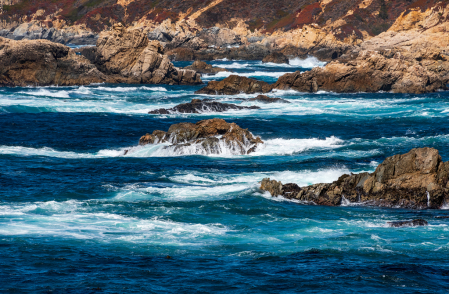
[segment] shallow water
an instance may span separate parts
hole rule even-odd
[[[264,104],[232,100],[256,95],[219,96],[221,101],[246,105],[259,105],[261,109],[220,113],[149,115],[148,111],[159,108],[169,108],[192,99],[210,97],[192,93],[202,86],[102,85],[80,87],[0,88],[0,290],[7,292],[110,293],[139,292],[170,293],[226,292],[248,293],[333,292],[446,293],[449,287],[449,265],[448,220],[434,217],[449,214],[444,211],[367,208],[353,205],[335,208],[303,205],[267,195],[258,190],[258,181],[266,177],[305,185],[336,180],[343,173],[371,171],[386,157],[424,146],[437,148],[445,161],[449,159],[449,96],[447,92],[419,95],[382,93],[370,94],[299,93],[294,91],[278,91],[268,95],[289,100],[292,104]],[[236,123],[262,138],[266,144],[251,155],[179,156],[165,152],[158,146],[134,147],[125,157],[123,150],[136,146],[140,136],[157,129],[166,130],[174,123],[195,121],[219,117]],[[273,82],[282,74],[321,65],[314,58],[305,61],[295,60],[290,66],[266,65],[256,61],[217,61],[212,64],[230,69],[241,75]],[[387,221],[419,218],[425,218],[431,226],[414,228],[388,228]],[[205,81],[224,78],[228,73],[203,77]]]

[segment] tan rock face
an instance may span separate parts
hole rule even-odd
[[[399,93],[423,93],[446,89],[449,81],[449,58],[439,49],[411,53],[400,49],[391,49],[379,51],[361,51],[352,55],[343,56],[337,61],[330,63],[323,68],[316,68],[302,74],[298,72],[281,76],[273,88],[282,89],[293,89],[305,92],[315,92],[321,90],[337,92],[367,92],[388,91]]]
[[[271,91],[271,85],[265,82],[247,78],[235,75],[232,75],[221,81],[210,81],[206,87],[195,92],[195,94],[223,95],[232,95],[242,93],[250,94],[259,93],[266,93]]]
[[[95,63],[102,72],[109,74],[115,74],[127,78],[130,83],[143,83],[158,84],[162,83],[169,84],[190,84],[201,83],[200,75],[195,72],[190,70],[180,70],[174,67],[166,55],[163,55],[163,49],[158,41],[149,41],[146,35],[138,30],[127,30],[120,24],[115,26],[111,32],[103,32],[98,39],[96,52],[97,56]]]
[[[258,145],[264,143],[261,139],[252,135],[247,129],[243,129],[234,123],[228,123],[222,119],[201,120],[195,124],[191,123],[180,123],[171,126],[167,132],[157,130],[140,138],[139,145],[166,143],[173,144],[165,148],[177,154],[197,154],[201,155],[214,154],[248,154],[255,151]],[[192,148],[195,153],[187,153],[192,151]]]
[[[215,74],[219,72],[228,72],[228,70],[223,68],[215,67],[202,61],[197,60],[190,66],[185,67],[185,69],[188,69],[196,71],[197,73],[204,74]]]
[[[317,184],[302,188],[294,184],[282,185],[278,182],[267,179],[262,180],[261,189],[270,192],[272,196],[282,195],[287,198],[300,200],[306,202],[312,202],[316,204],[333,206],[340,205],[346,201],[368,205],[420,209],[430,208],[439,209],[449,198],[449,191],[448,187],[449,179],[449,162],[443,162],[437,150],[432,148],[419,148],[402,155],[397,155],[387,158],[372,174],[366,173],[351,175],[344,175],[334,182],[327,184]]]
[[[75,54],[69,47],[48,41],[40,40],[34,40],[14,41],[0,37],[0,86],[23,86],[32,85],[36,86],[57,85],[65,86],[72,85],[83,85],[108,81],[107,77],[102,73],[84,57]]]

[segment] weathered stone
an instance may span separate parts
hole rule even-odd
[[[260,109],[259,107],[255,106],[246,107],[228,103],[222,103],[208,99],[204,99],[202,100],[198,99],[194,99],[189,103],[180,104],[170,109],[160,109],[154,110],[149,112],[149,114],[161,114],[184,113],[193,113],[216,112],[222,112],[232,110],[255,109]]]
[[[223,68],[215,67],[202,61],[197,60],[191,65],[184,68],[186,69],[193,70],[200,74],[207,74],[211,75],[216,74],[219,72],[228,72],[228,70]]]
[[[243,93],[249,94],[260,93],[266,93],[271,91],[271,85],[265,82],[247,78],[235,75],[232,75],[221,81],[210,81],[207,86],[195,92],[195,94],[223,95],[233,95]]]
[[[388,158],[378,166],[373,174],[365,173],[341,176],[336,182],[325,184],[317,184],[305,187],[300,187],[295,184],[285,184],[278,191],[271,188],[276,183],[270,184],[268,180],[264,179],[263,190],[267,190],[274,196],[280,195],[284,197],[322,205],[336,206],[341,204],[344,198],[348,202],[387,207],[397,207],[417,209],[431,208],[436,209],[441,208],[449,199],[449,191],[448,187],[449,179],[446,168],[448,162],[444,163],[435,148],[419,148],[402,155],[396,155]]]
[[[278,98],[272,98],[265,95],[258,95],[257,97],[248,99],[248,101],[255,101],[263,103],[292,103],[284,99]]]
[[[264,63],[272,63],[285,64],[289,64],[289,60],[283,53],[275,52],[266,56],[262,61]]]
[[[189,147],[194,146],[196,150],[194,154],[248,154],[254,152],[259,144],[264,144],[260,138],[253,135],[247,129],[243,129],[234,123],[228,123],[222,119],[210,119],[200,121],[195,124],[191,123],[180,123],[171,126],[167,132],[157,130],[140,138],[139,145],[155,144],[162,143],[168,143],[173,145],[163,147],[181,155]]]
[[[428,224],[428,222],[422,219],[413,219],[415,220],[407,221],[402,221],[388,222],[389,226],[392,227],[408,227],[423,226],[427,226]]]

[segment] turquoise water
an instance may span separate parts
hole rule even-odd
[[[214,96],[223,102],[261,106],[259,110],[232,111],[220,113],[149,115],[148,111],[211,96],[192,94],[202,86],[107,85],[102,84],[80,87],[0,88],[0,288],[1,292],[108,293],[185,293],[220,292],[252,293],[335,292],[367,293],[378,292],[401,293],[447,293],[449,286],[449,259],[448,220],[434,217],[449,214],[445,211],[367,208],[349,204],[343,207],[306,206],[279,198],[273,198],[258,189],[258,181],[266,177],[305,185],[336,180],[343,173],[371,171],[388,156],[424,146],[437,148],[445,161],[449,160],[449,96],[447,92],[418,95],[382,93],[370,94],[300,93],[293,91],[278,91],[268,95],[289,100],[292,104],[264,104],[237,101],[233,98],[250,98],[256,95]],[[219,117],[248,129],[266,143],[251,155],[180,156],[165,151],[159,146],[136,147],[139,137],[156,129],[167,130],[173,123],[190,122]],[[228,68],[242,75],[273,82],[282,74],[323,64],[309,57],[306,61],[294,60],[290,66],[266,65],[256,61],[215,61],[214,65]],[[428,227],[404,228],[388,228],[387,221],[423,218],[430,222]],[[222,79],[228,74],[204,77],[204,81]],[[131,148],[126,157],[123,150]]]

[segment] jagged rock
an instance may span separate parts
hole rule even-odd
[[[292,103],[284,99],[280,98],[272,98],[265,95],[258,95],[257,97],[248,99],[248,101],[255,101],[263,103]]]
[[[141,137],[139,141],[139,145],[167,143],[173,144],[164,148],[178,155],[195,154],[201,155],[214,154],[248,154],[254,152],[259,144],[263,144],[263,141],[258,137],[256,137],[246,129],[242,129],[236,123],[227,123],[224,119],[213,119],[199,121],[195,124],[191,123],[180,123],[171,126],[167,132],[157,130],[152,133]]]
[[[94,83],[109,82],[108,77],[102,73],[84,57],[78,55],[68,47],[61,44],[55,43],[45,40],[28,40],[16,41],[0,37],[0,86],[26,86],[30,85],[37,86],[60,85],[61,86],[84,85]]]
[[[432,148],[419,148],[402,155],[396,155],[388,158],[378,166],[373,174],[365,173],[350,175],[343,175],[336,182],[325,184],[317,184],[305,187],[300,187],[295,184],[287,184],[278,189],[274,189],[270,187],[279,187],[279,182],[274,182],[269,179],[264,179],[261,186],[273,196],[281,195],[287,198],[310,202],[321,205],[336,206],[346,202],[386,207],[398,207],[416,209],[432,208],[436,209],[441,208],[443,204],[449,200],[449,162],[443,162],[437,150]]]
[[[170,109],[160,109],[154,110],[149,112],[149,114],[161,114],[184,113],[193,113],[216,112],[222,112],[232,110],[255,109],[260,109],[259,107],[255,106],[246,107],[233,104],[226,103],[222,103],[208,99],[202,99],[204,100],[196,99],[191,99],[193,100],[189,103],[180,104]]]
[[[278,52],[274,52],[263,58],[262,62],[265,63],[272,63],[285,64],[283,63],[289,64],[289,59],[283,54]]]
[[[184,68],[196,71],[197,73],[204,74],[215,74],[219,72],[228,72],[228,70],[223,68],[215,67],[202,61],[197,60],[191,65]]]
[[[389,91],[400,93],[420,93],[431,92],[442,89],[446,89],[449,82],[449,57],[444,55],[441,51],[426,52],[426,55],[417,53],[413,55],[403,53],[399,51],[388,50],[386,51],[360,51],[355,59],[331,62],[322,68],[316,68],[304,73],[297,72],[281,76],[272,87],[278,89],[292,89],[305,92],[316,92],[320,90],[338,92],[366,92]]]
[[[428,224],[428,222],[422,219],[413,219],[415,220],[407,221],[402,221],[388,222],[388,225],[391,227],[408,227],[423,226],[427,226]]]
[[[103,72],[110,75],[118,75],[125,78],[127,83],[174,84],[201,84],[200,75],[194,71],[178,69],[170,62],[168,57],[163,54],[163,49],[161,45],[158,41],[149,41],[146,35],[138,30],[126,30],[121,24],[117,24],[112,31],[101,33],[97,43],[95,63],[98,68]]]
[[[260,93],[266,93],[271,91],[271,87],[269,83],[235,75],[232,75],[221,81],[210,81],[207,86],[195,92],[195,94],[223,95],[233,95],[243,93],[249,94]]]
[[[109,83],[194,84],[201,83],[200,75],[194,71],[175,68],[166,55],[162,55],[162,48],[158,41],[149,42],[145,35],[136,30],[127,31],[121,25],[116,25],[115,30],[111,32],[103,32],[96,47],[91,47],[78,50],[82,55],[78,55],[75,51],[66,46],[45,40],[30,40],[14,41],[0,37],[0,85],[7,86],[22,86],[31,85],[35,86],[58,85],[82,85],[105,82]]]

